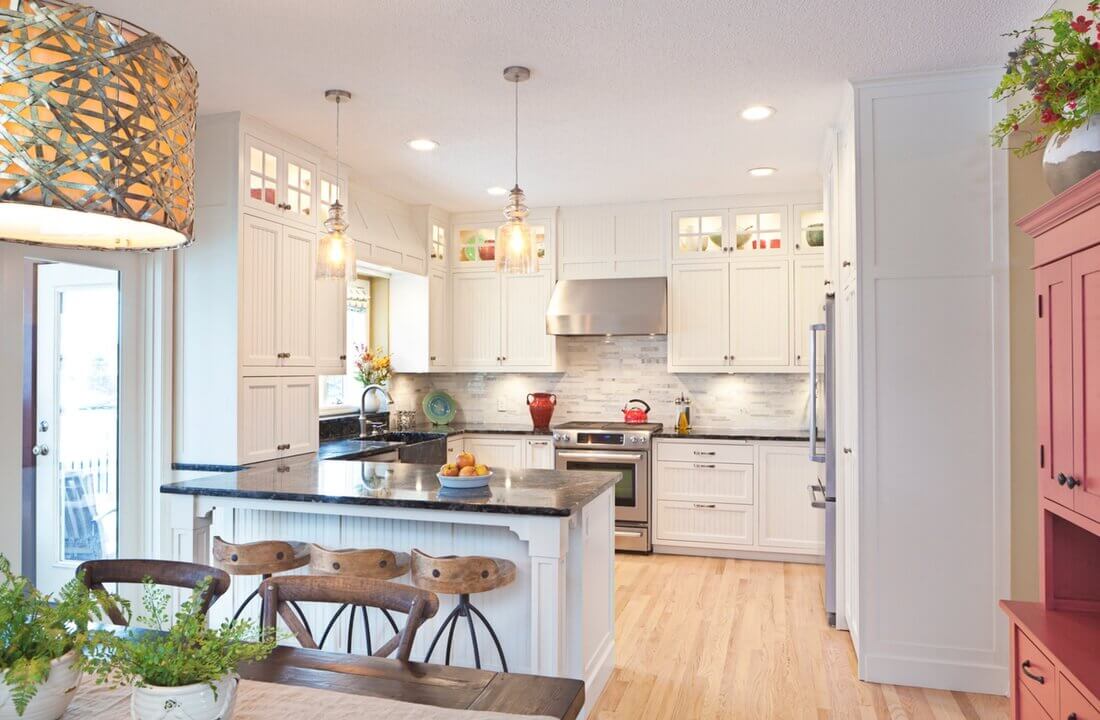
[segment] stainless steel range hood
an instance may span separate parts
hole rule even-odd
[[[591,280],[561,280],[555,287],[546,316],[547,334],[564,336],[651,335],[667,335],[667,279],[663,277],[645,278],[599,279]]]

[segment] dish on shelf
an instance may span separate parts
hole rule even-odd
[[[438,390],[433,390],[426,395],[422,402],[422,408],[429,421],[434,425],[446,425],[453,421],[457,408],[454,398],[444,391]]]

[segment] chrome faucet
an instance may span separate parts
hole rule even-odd
[[[385,396],[390,406],[394,403],[393,397],[384,386],[377,384],[373,384],[365,387],[362,394],[361,399],[359,418],[360,430],[359,439],[367,439],[370,437],[379,435],[383,424],[368,422],[365,407],[365,400],[369,392],[374,391],[381,391]],[[368,434],[368,425],[372,430]]]

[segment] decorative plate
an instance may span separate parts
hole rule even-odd
[[[493,475],[490,471],[488,474],[479,476],[445,476],[441,474],[436,475],[442,487],[446,489],[457,490],[465,490],[484,487],[488,486],[489,482]]]
[[[454,419],[457,407],[454,398],[444,391],[435,390],[428,393],[422,401],[422,408],[429,421],[435,425],[447,425]]]

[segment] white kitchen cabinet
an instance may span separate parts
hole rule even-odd
[[[316,197],[317,163],[313,160],[293,153],[248,133],[244,137],[243,161],[246,170],[243,174],[245,185],[243,189],[243,204],[245,208],[262,213],[281,222],[289,222],[308,227],[316,226]]]
[[[318,447],[318,431],[317,381],[315,376],[289,376],[243,377],[239,384],[240,397],[238,403],[241,415],[238,424],[238,444],[241,461],[245,464],[316,451]]]
[[[546,332],[546,314],[554,284],[550,273],[546,271],[536,274],[508,274],[501,277],[501,365],[513,369],[553,369],[555,338]]]
[[[737,504],[753,504],[754,482],[754,467],[752,463],[735,464],[700,461],[687,462],[679,461],[659,461],[656,468],[654,493],[658,500],[730,503]]]
[[[345,280],[337,278],[327,278],[316,281],[316,296],[315,323],[317,358],[317,375],[344,375],[347,369],[346,340],[348,306],[347,299],[347,284]]]
[[[500,367],[501,347],[500,276],[495,273],[464,273],[454,272],[451,278],[452,367],[456,370],[471,370],[496,369]]]
[[[465,451],[473,454],[479,463],[487,465],[491,468],[507,468],[520,469],[524,468],[525,453],[524,436],[516,435],[494,435],[479,436],[466,435],[463,442]]]
[[[732,263],[730,281],[730,364],[734,367],[780,367],[790,365],[789,260],[774,260],[762,262]]]
[[[703,502],[660,501],[656,502],[657,532],[655,542],[672,541],[719,547],[738,546],[751,546],[753,542],[753,510],[752,506]]]
[[[794,364],[801,367],[808,367],[810,350],[809,328],[813,324],[824,322],[825,284],[825,258],[820,254],[815,257],[799,257],[794,260],[793,286],[794,320],[792,324],[794,355]],[[819,348],[817,361],[819,369],[824,367],[824,348]]]
[[[762,546],[824,554],[824,511],[811,506],[809,487],[818,484],[818,473],[824,466],[809,461],[806,445],[759,445],[757,470],[758,482],[758,544]]]
[[[561,208],[558,227],[558,279],[578,279],[661,276],[665,274],[665,264],[662,249],[661,219],[662,215],[660,203],[596,206],[573,208]]]
[[[314,232],[290,227],[266,219],[245,215],[242,223],[240,283],[240,333],[241,365],[248,367],[311,367],[315,365],[314,336],[314,308],[315,298],[314,259],[315,237]]]
[[[554,448],[551,440],[544,438],[526,438],[524,442],[525,446],[525,456],[524,467],[527,469],[553,469],[555,464],[554,455]]]
[[[670,372],[678,368],[723,368],[728,365],[730,318],[730,267],[728,263],[683,263],[672,265],[670,302],[669,357]]]
[[[464,451],[464,438],[462,434],[447,437],[447,446],[446,451],[447,463],[455,463],[459,454]]]
[[[442,370],[450,367],[451,359],[451,330],[449,310],[448,275],[446,269],[432,268],[429,272],[429,367],[433,370]]]
[[[795,255],[825,255],[825,243],[829,240],[827,229],[827,217],[823,204],[796,204],[792,206],[792,220],[794,237],[793,251]],[[828,178],[824,177],[823,184],[827,184]]]

